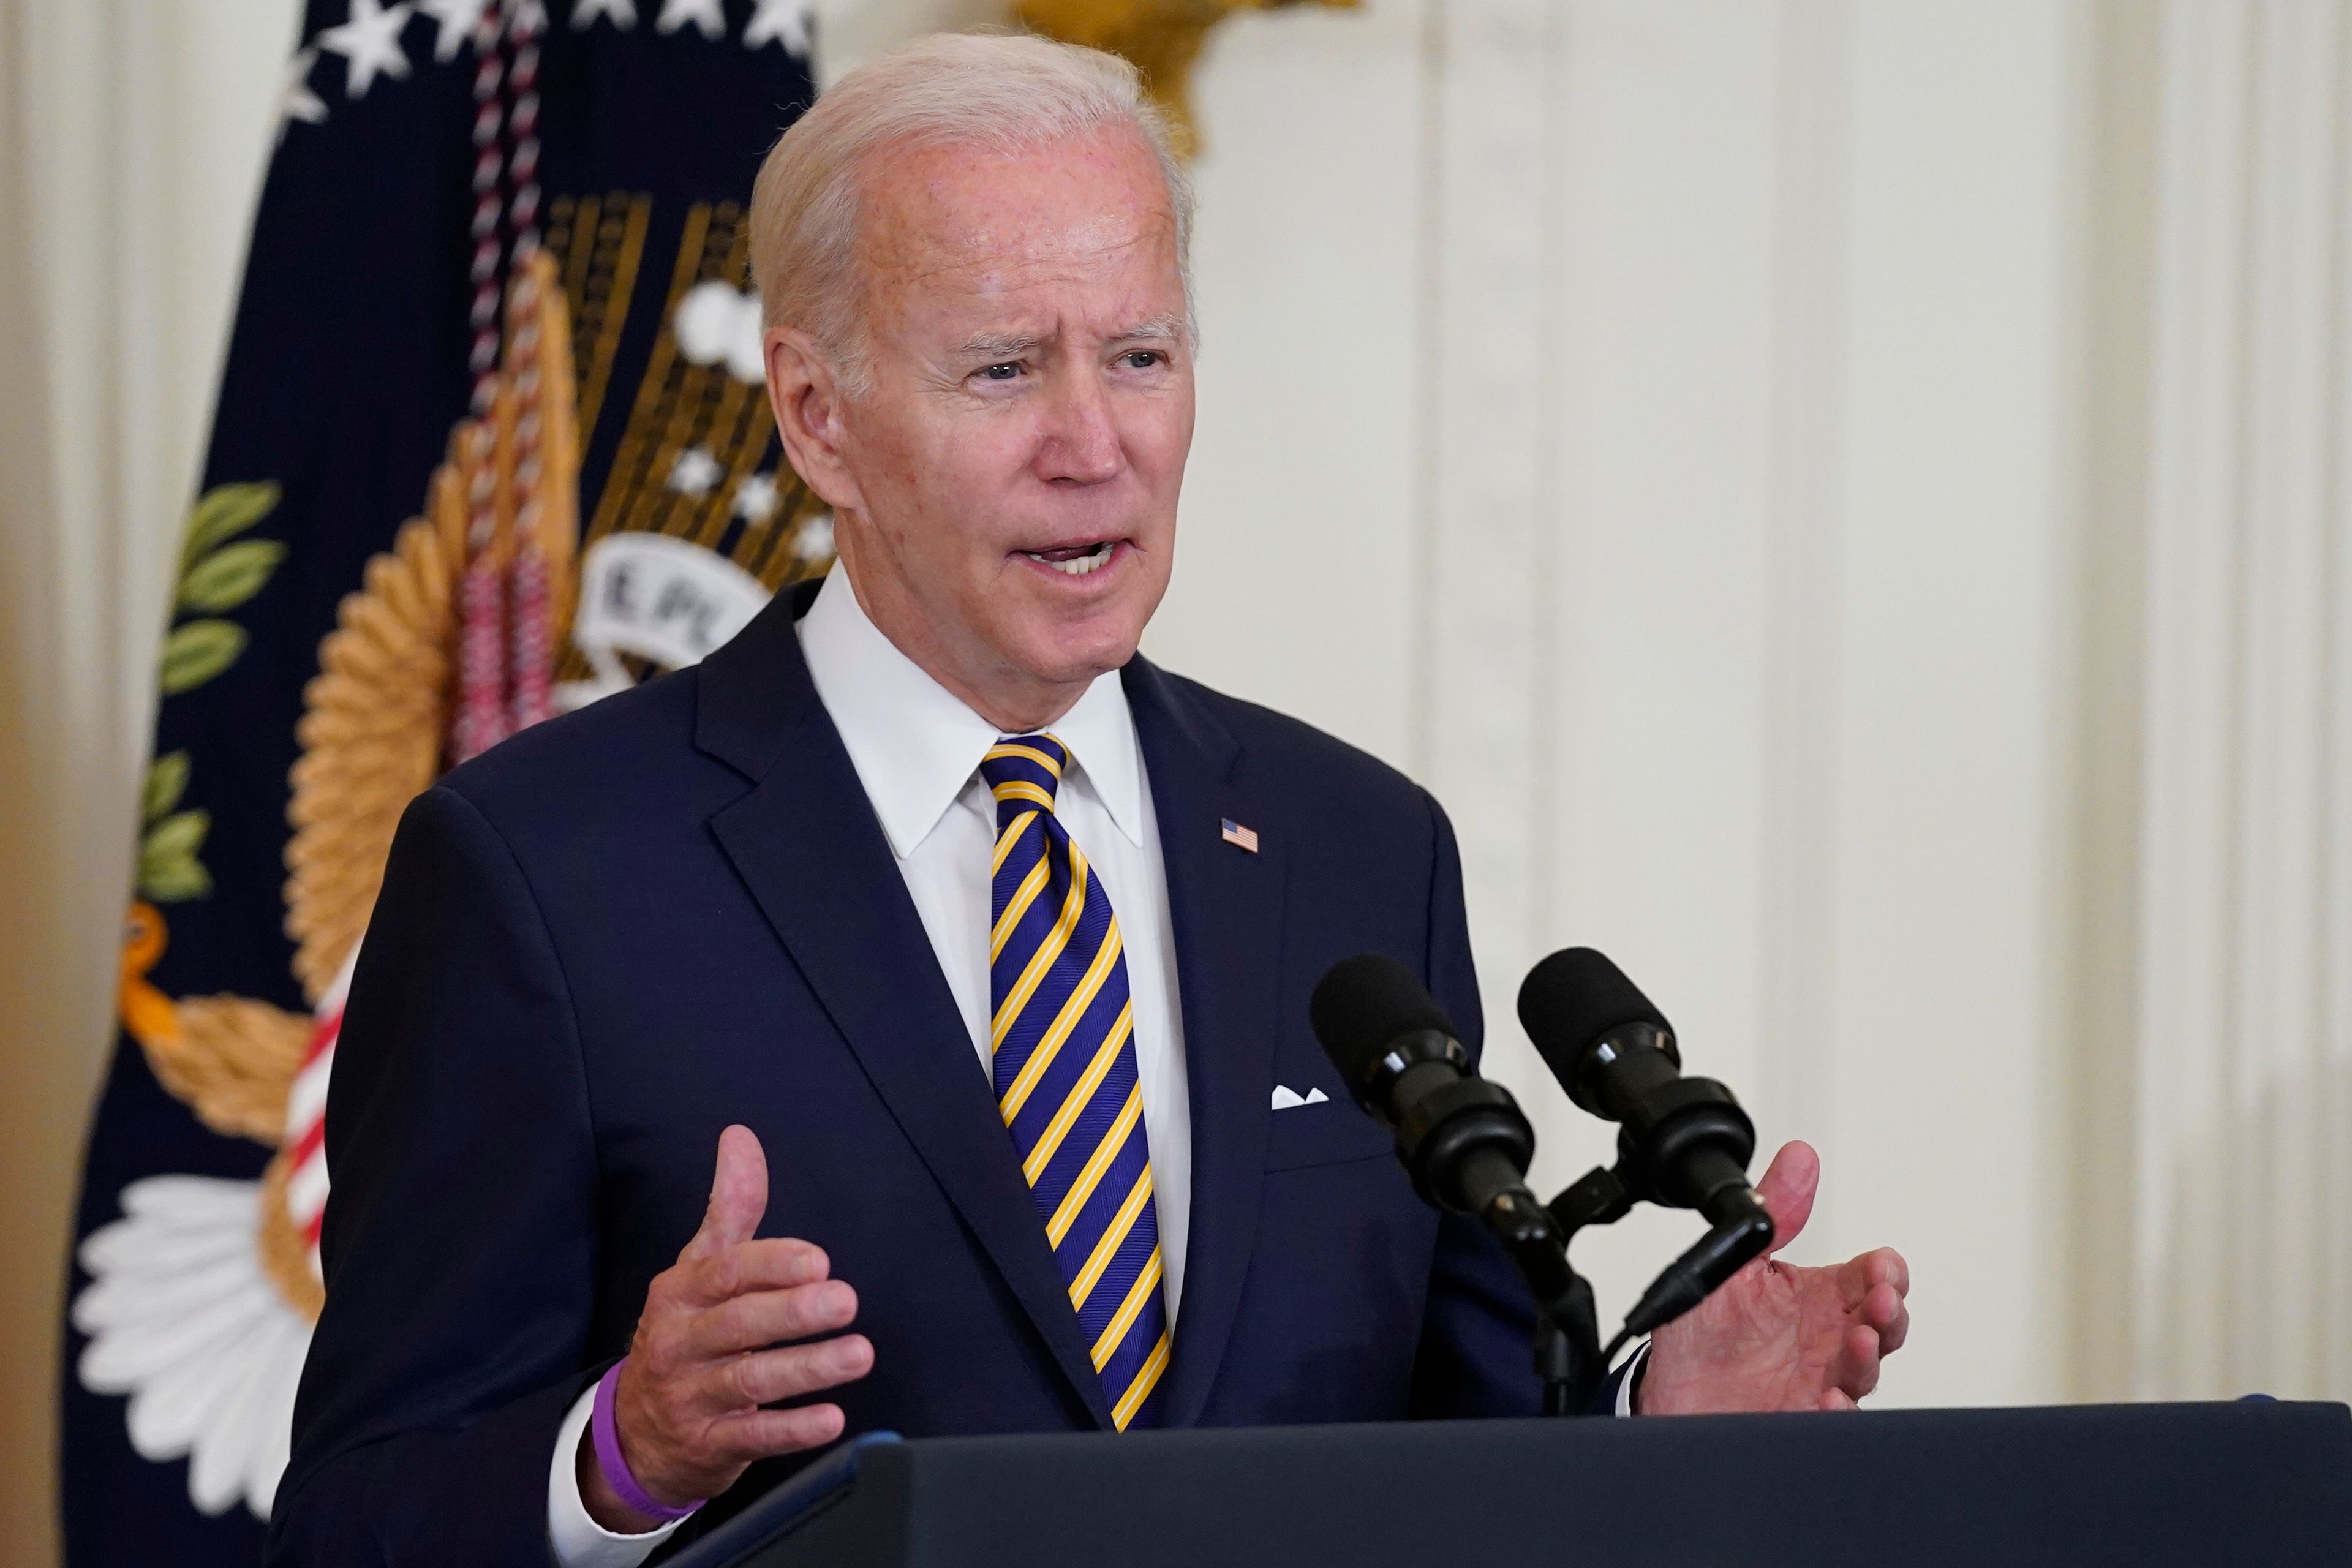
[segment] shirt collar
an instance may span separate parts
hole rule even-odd
[[[857,600],[845,567],[836,564],[796,627],[813,683],[845,744],[896,856],[903,860],[924,840],[971,780],[1001,732],[901,652],[871,621]],[[1139,847],[1143,840],[1139,757],[1132,717],[1118,671],[1098,676],[1069,712],[1047,729],[1073,753],[1075,777],[1083,779],[1125,837]]]

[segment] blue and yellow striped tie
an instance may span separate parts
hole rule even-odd
[[[1159,1423],[1158,1390],[1171,1353],[1152,1176],[1133,1035],[1133,1010],[1118,923],[1105,889],[1054,812],[1057,789],[1070,752],[1050,734],[1003,740],[988,752],[980,768],[998,805],[992,890],[991,971],[993,1088],[1119,1430]]]

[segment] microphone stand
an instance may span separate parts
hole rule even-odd
[[[1569,1237],[1553,1212],[1516,1183],[1493,1196],[1478,1212],[1487,1227],[1511,1256],[1537,1300],[1538,1320],[1534,1341],[1534,1365],[1544,1384],[1544,1414],[1551,1416],[1577,1415],[1589,1405],[1605,1373],[1598,1334],[1594,1297],[1589,1282],[1573,1269],[1567,1254]]]
[[[1618,1168],[1596,1167],[1555,1197],[1544,1210],[1546,1247],[1556,1251],[1558,1271],[1564,1277],[1558,1296],[1548,1295],[1529,1273],[1540,1308],[1534,1348],[1538,1371],[1545,1379],[1545,1415],[1578,1415],[1588,1405],[1617,1350],[1636,1335],[1654,1331],[1695,1307],[1745,1264],[1766,1250],[1774,1237],[1772,1220],[1743,1182],[1714,1191],[1701,1205],[1711,1229],[1654,1280],[1604,1352],[1599,1345],[1591,1288],[1568,1263],[1567,1247],[1580,1230],[1613,1224],[1629,1214],[1637,1199]],[[1524,1273],[1530,1264],[1515,1250]]]
[[[1606,1373],[1614,1342],[1606,1352],[1600,1347],[1594,1300],[1590,1284],[1567,1262],[1567,1248],[1578,1232],[1590,1226],[1612,1225],[1630,1212],[1633,1200],[1615,1174],[1606,1168],[1596,1168],[1555,1197],[1544,1211],[1559,1240],[1561,1266],[1569,1274],[1570,1297],[1563,1315],[1570,1321],[1559,1323],[1552,1311],[1540,1310],[1535,1341],[1537,1369],[1545,1381],[1544,1414],[1550,1416],[1580,1415],[1589,1406]]]

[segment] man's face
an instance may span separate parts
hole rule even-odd
[[[1012,156],[961,146],[919,148],[874,159],[863,178],[859,268],[871,373],[870,390],[841,401],[835,446],[848,481],[836,540],[866,606],[894,640],[986,713],[993,690],[1066,689],[1127,662],[1169,583],[1179,491],[1193,425],[1193,383],[1176,237],[1167,193],[1150,148],[1130,127],[1111,127]]]

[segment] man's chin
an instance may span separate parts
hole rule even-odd
[[[1117,592],[1087,597],[1034,591],[1008,595],[1010,614],[1000,623],[1006,636],[1002,646],[1020,651],[1022,668],[1057,683],[1083,679],[1121,667],[1134,655],[1159,596],[1138,574],[1131,574]]]
[[[1100,624],[1109,617],[1089,617],[1087,625],[1055,626],[1051,632],[1016,637],[1013,645],[1021,650],[1017,663],[1031,677],[1050,685],[1074,687],[1123,667],[1137,653],[1142,627],[1129,616],[1119,616],[1115,624]]]
[[[1079,656],[1070,656],[1066,649],[1026,665],[1029,673],[1052,685],[1076,688],[1124,667],[1137,651],[1137,642],[1130,641],[1121,645],[1108,647]]]

